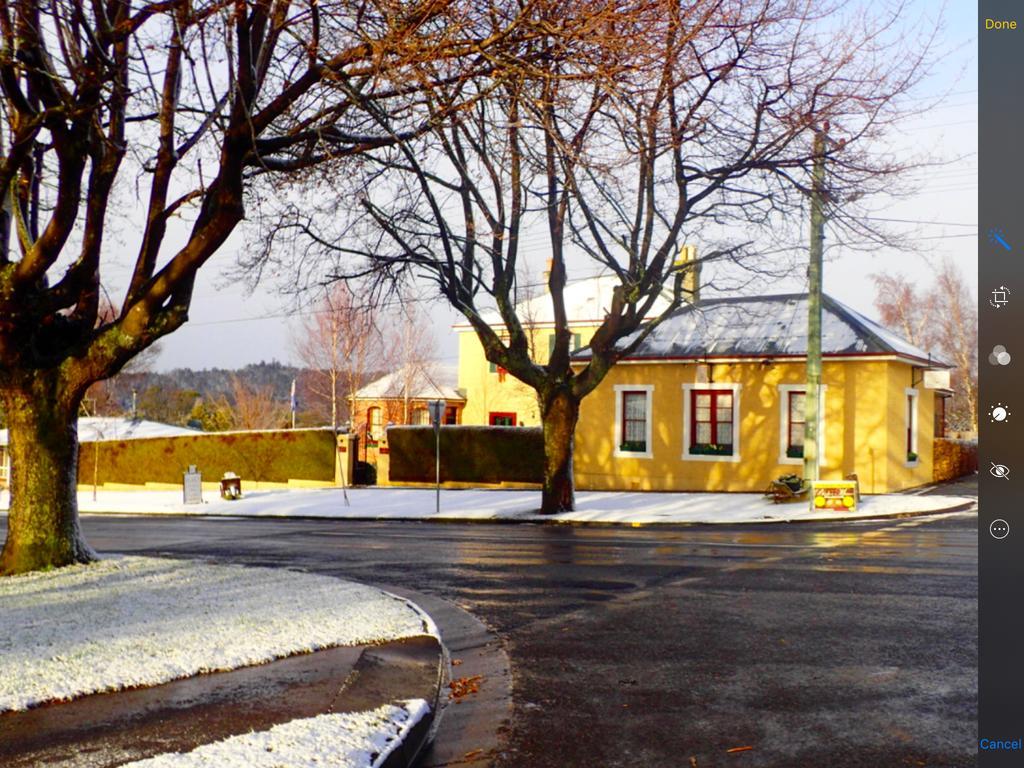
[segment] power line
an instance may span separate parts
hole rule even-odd
[[[932,221],[916,220],[882,217],[870,217],[863,217],[872,221],[880,221],[898,223],[933,225],[965,227],[977,227],[976,223],[951,222],[939,221]]]

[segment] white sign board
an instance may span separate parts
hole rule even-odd
[[[951,389],[951,379],[949,370],[925,370],[923,376],[923,382],[926,389]]]
[[[202,495],[201,474],[192,464],[183,475],[183,500],[185,504],[199,504],[203,503]]]

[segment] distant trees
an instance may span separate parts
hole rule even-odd
[[[878,291],[874,302],[883,323],[917,346],[932,352],[945,361],[955,366],[951,378],[954,394],[946,415],[948,424],[956,430],[978,431],[978,326],[977,301],[966,286],[962,272],[951,260],[945,259],[939,266],[930,285],[900,274],[880,273],[871,276]]]
[[[226,429],[246,430],[279,429],[289,426],[290,406],[289,401],[276,395],[272,387],[266,385],[262,386],[248,383],[238,376],[232,376],[230,400],[227,396],[221,396],[216,402],[215,406],[222,419]]]
[[[196,390],[166,387],[151,385],[136,394],[136,411],[139,418],[173,425],[186,426],[191,422],[193,412],[201,394]]]

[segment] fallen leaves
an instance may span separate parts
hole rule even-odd
[[[452,680],[449,684],[450,691],[449,698],[456,701],[468,695],[478,693],[480,685],[484,679],[482,675],[476,675],[471,677],[465,677]]]
[[[751,751],[754,749],[752,746],[743,746],[731,748],[726,750],[727,753],[738,753],[742,752]]]

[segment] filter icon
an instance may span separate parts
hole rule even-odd
[[[988,360],[991,365],[998,366],[1005,366],[1010,364],[1012,358],[1004,345],[996,345],[988,356]]]

